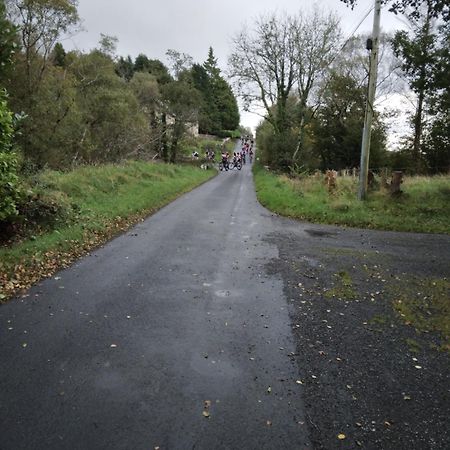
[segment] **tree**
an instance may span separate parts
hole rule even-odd
[[[361,141],[361,131],[363,127],[365,104],[365,87],[358,84],[352,76],[342,75],[337,72],[333,72],[323,94],[323,101],[313,121],[312,128],[314,147],[315,151],[320,157],[320,166],[321,170],[330,169],[339,169],[355,167],[359,166]],[[371,157],[372,168],[382,164],[385,154],[385,135],[384,128],[381,123],[377,120],[372,134]]]
[[[11,21],[17,25],[20,33],[22,47],[25,57],[27,92],[31,105],[33,96],[39,87],[47,65],[47,61],[55,44],[63,33],[67,32],[78,23],[77,0],[6,0],[6,6]]]
[[[0,0],[0,80],[2,76],[3,77],[11,66],[13,61],[13,56],[18,46],[17,43],[17,29],[6,17],[6,11],[5,7],[4,0]]]
[[[127,58],[123,58],[122,55],[117,62],[116,65],[116,71],[117,75],[124,79],[124,80],[129,81],[133,78],[134,72],[134,64],[130,56],[127,56]]]
[[[338,19],[332,14],[325,16],[315,9],[311,16],[299,16],[299,26],[295,28],[296,36],[296,45],[295,60],[297,71],[297,93],[298,99],[299,121],[298,143],[292,159],[295,161],[298,153],[303,149],[303,144],[307,115],[311,105],[309,104],[311,97],[315,94],[317,105],[320,99],[320,94],[313,91],[327,75],[329,67],[336,56],[341,35]]]
[[[189,71],[193,64],[193,58],[188,54],[180,52],[176,50],[170,49],[165,53],[169,60],[172,72],[173,77],[178,80],[181,74],[186,71]]]
[[[412,146],[412,157],[418,172],[421,168],[423,159],[422,143],[425,124],[425,115],[427,111],[427,97],[431,97],[433,92],[436,88],[435,77],[434,73],[437,69],[440,54],[438,34],[438,29],[434,15],[434,0],[427,0],[422,3],[424,15],[417,17],[412,10],[404,9],[411,27],[410,32],[402,31],[397,32],[393,40],[394,51],[401,61],[403,72],[406,76],[410,87],[417,97],[417,104],[413,119],[413,126],[414,130]]]
[[[202,97],[202,101],[200,107],[198,119],[199,121],[199,131],[202,133],[211,134],[218,129],[217,125],[218,119],[217,120],[218,112],[214,100],[209,76],[203,65],[197,64],[193,64],[190,75],[193,86],[199,91]]]
[[[160,119],[162,106],[161,103],[161,96],[160,87],[155,77],[149,73],[141,72],[136,72],[130,82],[130,86],[137,98],[141,106],[143,112],[147,118],[151,130],[150,143],[150,148],[160,154],[163,144],[165,130]]]
[[[76,102],[82,113],[82,125],[78,131],[76,159],[90,163],[95,162],[117,161],[129,154],[133,154],[149,137],[149,125],[136,96],[129,85],[116,75],[114,61],[108,56],[97,49],[86,55],[79,54],[70,67],[71,72],[76,77],[77,85],[77,93]]]
[[[17,214],[17,203],[20,198],[21,194],[17,173],[18,165],[17,156],[13,150],[14,124],[14,117],[7,104],[7,95],[4,90],[0,90],[0,230],[2,222]]]
[[[421,10],[424,0],[382,0],[382,4],[389,5],[389,11],[398,14],[404,14],[408,9],[414,17],[414,18],[418,19],[421,14]],[[432,11],[432,16],[436,18],[439,14],[444,13],[448,18],[450,4],[448,4],[448,0],[433,0],[431,5]],[[358,0],[339,0],[352,8],[358,3]]]
[[[286,144],[293,145],[292,135],[293,129],[297,135],[297,143],[288,149],[283,144],[283,167],[290,166],[301,154],[304,149],[305,130],[314,113],[313,105],[319,105],[320,95],[319,87],[326,76],[340,41],[340,31],[337,19],[332,14],[324,15],[316,9],[310,16],[300,15],[294,17],[273,15],[256,21],[256,27],[252,34],[245,29],[234,40],[234,51],[229,61],[231,74],[247,109],[253,104],[262,105],[264,112],[263,117],[272,125],[274,133]],[[297,112],[295,117],[288,113],[288,103],[291,95],[295,95]],[[286,158],[289,153],[290,163]]]
[[[61,67],[65,67],[66,61],[66,52],[62,44],[60,43],[56,43],[53,49],[51,58],[54,65],[57,66]]]
[[[298,19],[286,16],[280,18],[273,14],[266,17],[261,17],[255,21],[255,28],[251,34],[245,27],[233,40],[234,50],[229,59],[229,68],[231,77],[235,82],[238,92],[244,102],[245,109],[249,110],[252,105],[261,104],[264,110],[264,118],[271,123],[276,133],[280,134],[287,130],[286,109],[287,100],[295,85],[297,73],[296,60],[296,41],[298,25]]]
[[[167,126],[170,139],[168,160],[173,163],[176,162],[179,142],[186,131],[189,124],[195,123],[198,118],[198,111],[201,100],[200,93],[194,87],[183,81],[176,81],[165,84],[161,88],[164,108],[167,115]]]
[[[202,65],[194,64],[190,71],[190,78],[193,84],[202,94],[203,102],[199,119],[199,123],[200,129],[204,132],[212,134],[220,134],[225,130],[235,130],[239,125],[240,116],[236,99],[230,86],[222,76],[218,63],[212,48],[210,46],[207,59]]]
[[[116,36],[112,36],[101,33],[100,36],[101,36],[99,42],[99,51],[112,59],[114,59],[117,49],[118,39]]]
[[[155,76],[159,84],[164,84],[172,81],[172,78],[167,67],[160,61],[155,59],[149,59],[145,54],[139,54],[136,58],[134,64],[134,72],[146,72],[150,74]]]

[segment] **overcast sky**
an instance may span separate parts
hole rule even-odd
[[[251,27],[252,21],[255,17],[268,12],[286,12],[293,15],[301,11],[308,12],[313,6],[314,2],[309,0],[131,0],[79,0],[78,12],[83,22],[83,31],[64,42],[65,47],[88,51],[97,45],[101,33],[118,37],[117,54],[121,56],[131,55],[134,59],[139,53],[144,53],[150,58],[156,58],[166,62],[165,52],[169,49],[174,49],[191,55],[196,62],[202,62],[206,59],[209,46],[212,46],[221,68],[225,69],[228,57],[232,50],[231,37],[245,26]],[[359,0],[358,5],[353,11],[338,0],[322,0],[315,3],[325,11],[334,10],[342,19],[342,27],[346,37],[350,34],[373,5],[375,0]],[[388,31],[400,28],[401,24],[395,16],[383,9],[381,18],[383,30]],[[243,114],[242,121],[244,125],[254,127],[259,120],[255,115]],[[357,32],[371,31],[373,16],[371,12]]]

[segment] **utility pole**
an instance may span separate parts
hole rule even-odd
[[[381,0],[375,0],[373,27],[372,38],[368,40],[367,48],[371,50],[370,61],[368,95],[366,107],[365,117],[362,141],[359,184],[358,199],[363,200],[366,198],[368,181],[369,157],[372,124],[374,112],[373,106],[375,97],[377,78],[378,56],[380,26],[381,4]]]

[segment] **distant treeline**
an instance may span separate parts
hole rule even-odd
[[[237,90],[249,108],[256,107],[264,109],[264,119],[257,130],[257,145],[265,164],[282,171],[305,172],[317,169],[337,169],[359,167],[369,70],[369,50],[373,43],[371,36],[350,36],[345,39],[339,20],[335,15],[315,9],[309,14],[286,15],[270,14],[256,19],[251,28],[246,27],[235,37],[233,52],[230,58],[230,73]],[[416,0],[400,0],[393,2],[383,2],[383,7],[398,15],[407,28],[390,36],[383,33],[380,39],[377,90],[378,98],[374,105],[375,119],[373,127],[370,154],[370,167],[406,168],[409,173],[436,173],[450,171],[450,3],[446,1]],[[391,126],[391,119],[400,114],[392,100],[401,95],[410,100],[411,112],[405,127],[405,135],[396,152],[387,146],[387,135]],[[353,5],[358,0],[341,0]],[[379,108],[382,99],[384,108]]]

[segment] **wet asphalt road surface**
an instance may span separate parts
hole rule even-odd
[[[281,277],[266,273],[266,262],[277,257],[277,247],[262,239],[272,228],[272,216],[257,203],[249,165],[244,170],[221,173],[216,178],[174,202],[131,230],[64,271],[32,288],[28,297],[13,300],[0,308],[1,375],[0,384],[0,449],[142,449],[307,448],[309,444],[296,366],[292,356],[295,350]]]
[[[448,277],[450,265],[450,237],[346,229],[302,223],[274,216],[257,203],[249,166],[222,174],[159,211],[147,220],[64,271],[32,288],[27,295],[0,306],[0,449],[236,449],[383,448],[402,449],[449,448],[449,355],[428,346],[439,343],[433,334],[418,335],[413,328],[399,321],[391,306],[391,293],[387,285],[412,284],[408,277]],[[346,272],[357,295],[339,290],[337,275]]]

